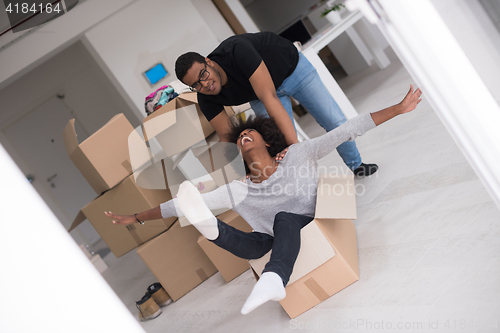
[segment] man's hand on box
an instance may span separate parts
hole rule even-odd
[[[134,223],[138,223],[138,222],[134,215],[121,215],[115,214],[110,211],[108,212],[104,212],[106,216],[114,220],[111,222],[114,224],[122,225],[126,225]]]
[[[277,162],[280,162],[285,156],[288,150],[288,147],[281,151],[280,153],[276,154],[275,159]],[[248,179],[250,178],[250,174],[247,174],[246,177],[246,179],[240,181],[244,182]]]
[[[275,156],[276,161],[278,162],[282,160],[286,154],[288,150],[288,147],[286,148]]]

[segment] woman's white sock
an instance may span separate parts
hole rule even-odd
[[[180,185],[177,197],[179,208],[190,223],[194,225],[203,236],[210,240],[215,240],[219,235],[217,220],[208,208],[197,188],[189,181],[185,181]]]
[[[266,302],[270,300],[277,301],[281,300],[286,297],[286,293],[285,288],[283,284],[283,281],[279,275],[273,272],[264,272],[259,279],[253,289],[250,295],[244,305],[241,311],[242,314],[247,314]]]

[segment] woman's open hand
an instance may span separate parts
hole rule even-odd
[[[113,224],[126,225],[127,225],[138,222],[134,215],[121,215],[115,214],[109,211],[110,212],[104,212],[106,216],[107,216],[112,219],[113,219]]]
[[[401,114],[407,113],[414,110],[418,104],[419,103],[420,103],[422,99],[420,98],[422,94],[422,92],[419,87],[417,90],[413,91],[413,87],[414,86],[410,85],[410,89],[406,96],[404,98],[398,105],[400,113]]]

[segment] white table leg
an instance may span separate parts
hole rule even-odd
[[[372,34],[364,21],[361,19],[355,27],[361,37],[367,44],[374,58],[377,65],[378,65],[379,69],[383,69],[389,66],[391,62]]]
[[[322,61],[318,55],[313,49],[307,50],[303,53],[306,57],[316,69],[321,79],[332,96],[337,103],[347,119],[351,119],[359,115],[347,97]]]
[[[345,32],[349,37],[363,58],[367,66],[369,66],[372,64],[373,58],[372,52],[370,51],[368,47],[359,35],[357,31],[352,27],[348,29]]]

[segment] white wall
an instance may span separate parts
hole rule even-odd
[[[22,152],[17,152],[12,145],[2,133],[2,130],[22,117],[29,116],[29,112],[55,95],[61,93],[65,95],[64,102],[87,132],[78,134],[81,142],[87,135],[95,132],[117,113],[123,112],[134,126],[138,126],[139,122],[134,113],[123,100],[80,42],[76,43],[35,68],[0,91],[0,98],[2,109],[0,116],[0,141],[4,146],[25,174],[36,173],[35,166],[25,164],[22,158]],[[45,199],[47,203],[67,230],[75,216],[67,216],[67,213],[75,214],[78,212],[68,212],[63,208],[37,180],[33,185]],[[79,244],[86,244],[88,240],[80,238],[79,231],[90,237],[95,232],[87,221],[71,234]],[[95,195],[90,195],[81,206],[93,200]],[[80,189],[74,188],[75,193],[67,193],[71,196],[80,197],[76,192]],[[59,137],[62,141],[62,130]]]
[[[294,22],[310,9],[310,7],[318,2],[318,0],[255,0],[248,4],[245,8],[259,28],[263,31],[281,32],[284,27]]]
[[[326,2],[318,6],[312,10],[309,9],[319,1],[316,0],[254,0],[256,1],[245,2],[245,8],[257,24],[261,30],[271,31],[279,33],[291,24],[306,15],[309,20],[316,29],[320,30],[326,26],[331,24],[325,17],[321,18],[321,13],[327,6]],[[330,49],[337,59],[346,73],[350,75],[354,74],[368,67],[373,58],[366,48],[362,51],[366,52],[362,55],[358,48],[351,38],[345,32],[328,45]],[[382,34],[375,25],[368,24],[369,28],[373,33],[374,37],[383,49],[389,46]],[[365,23],[360,21],[355,24],[354,27]],[[342,10],[343,16],[347,15],[347,10]]]
[[[203,18],[205,22],[210,28],[220,43],[221,42],[234,34],[231,28],[217,8],[211,0],[191,0],[192,4],[194,5],[198,12]]]
[[[477,0],[431,0],[432,3],[471,62],[479,74],[498,103],[500,102],[500,34],[483,8]]]
[[[93,56],[116,84],[121,92],[130,98],[139,117],[144,117],[144,98],[155,89],[175,79],[174,65],[175,61],[180,54],[190,51],[195,51],[204,55],[209,53],[219,44],[219,40],[211,30],[209,25],[199,13],[196,8],[190,1],[164,0],[139,0],[94,27],[85,33],[85,45],[91,48]],[[151,88],[142,73],[158,62],[162,62],[171,75]]]
[[[207,53],[217,46],[219,42],[233,34],[229,26],[210,0],[177,1],[173,0],[162,1],[158,0],[87,0],[79,4],[71,11],[39,28],[0,52],[0,89],[4,88],[20,77],[60,52],[73,43],[81,39],[130,108],[134,109],[136,116],[142,118],[143,103],[144,97],[154,89],[147,84],[141,73],[157,60],[162,60],[173,75],[175,57],[190,50]],[[175,74],[168,78],[175,79]]]
[[[76,7],[66,14],[48,23],[0,52],[0,66],[2,69],[0,72],[0,90],[21,76],[56,54],[79,39],[83,32],[102,20],[111,15],[121,8],[132,2],[133,0],[88,0],[82,3],[79,3]]]
[[[132,111],[122,99],[92,58],[81,42],[77,42],[24,75],[0,91],[0,100],[2,104],[2,111],[0,115],[0,129],[6,126],[24,115],[53,96],[59,93],[65,93],[64,101],[78,118],[89,134],[96,131],[117,113],[123,112],[132,123],[138,126],[139,122]]]

